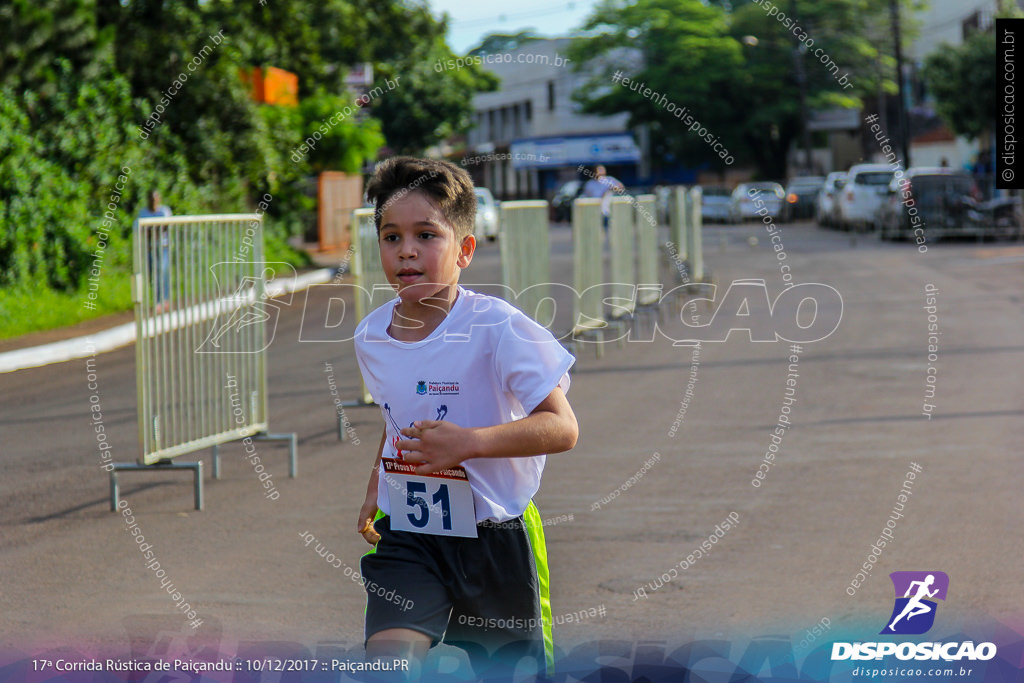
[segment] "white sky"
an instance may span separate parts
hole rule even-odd
[[[501,0],[428,0],[432,13],[439,17],[442,12],[447,12],[450,17],[448,40],[449,45],[455,53],[461,55],[479,44],[482,38],[491,33],[515,33],[521,30],[534,29],[537,34],[547,37],[563,37],[579,27],[599,0],[522,0],[520,5]]]

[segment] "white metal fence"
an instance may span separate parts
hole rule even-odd
[[[276,309],[267,296],[266,282],[275,272],[275,264],[264,263],[261,214],[227,214],[219,215],[140,218],[135,228],[132,290],[135,303],[137,396],[140,451],[137,465],[117,463],[111,474],[111,505],[116,506],[118,491],[117,471],[144,469],[192,469],[196,476],[196,509],[202,509],[201,463],[172,464],[173,458],[208,447],[214,447],[214,476],[219,476],[217,445],[246,437],[290,440],[290,476],[296,475],[296,438],[294,434],[268,435],[266,356],[268,322],[276,322]]]

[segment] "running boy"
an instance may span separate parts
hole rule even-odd
[[[380,162],[366,190],[375,207],[382,267],[398,298],[370,313],[356,329],[356,353],[363,379],[385,417],[385,429],[356,528],[375,548],[360,561],[365,585],[382,587],[368,594],[365,627],[367,659],[408,659],[421,663],[429,648],[441,641],[466,649],[476,670],[499,647],[507,656],[533,655],[542,666],[550,653],[550,608],[546,556],[540,517],[531,500],[538,490],[546,455],[574,448],[578,434],[577,420],[565,396],[574,359],[546,330],[505,301],[461,288],[460,271],[471,263],[476,244],[473,232],[476,204],[472,179],[463,169],[444,161],[397,157]],[[401,600],[386,600],[382,595],[400,594]]]

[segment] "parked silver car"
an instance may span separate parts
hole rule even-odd
[[[702,187],[702,220],[705,222],[720,222],[724,223],[729,221],[730,215],[731,192],[726,188],[713,186]]]
[[[751,182],[749,183],[742,183],[733,190],[730,203],[730,219],[735,222],[741,222],[748,219],[758,217],[758,213],[762,208],[767,210],[767,214],[773,218],[778,217],[781,211],[785,189],[777,182]]]
[[[488,189],[477,187],[475,191],[477,202],[477,209],[475,222],[474,235],[478,240],[485,238],[489,241],[493,241],[497,238],[499,230],[499,204]]]

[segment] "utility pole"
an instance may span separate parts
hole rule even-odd
[[[798,86],[800,114],[802,133],[802,143],[805,154],[805,174],[813,174],[813,167],[811,143],[809,127],[809,119],[806,102],[807,96],[806,73],[804,67],[802,45],[794,38],[795,42],[794,51],[795,73]],[[797,0],[790,0],[790,15],[795,21],[797,17]]]
[[[899,0],[890,0],[891,19],[894,38],[898,93],[898,103],[897,114],[902,156],[904,168],[910,168],[911,162],[909,148],[909,127],[907,115],[904,83],[899,4]]]

